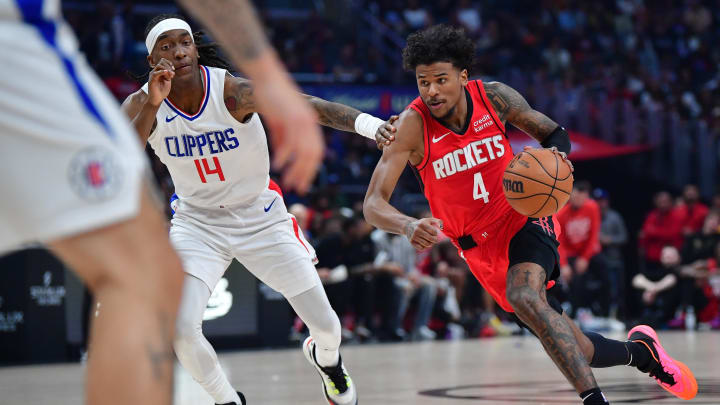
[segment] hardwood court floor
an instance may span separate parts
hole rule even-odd
[[[538,342],[532,337],[507,338],[403,344],[346,346],[341,352],[359,391],[361,404],[446,405],[483,404],[580,404],[579,398],[545,354]],[[695,400],[687,402],[676,399],[661,389],[648,377],[628,367],[595,370],[595,374],[611,404],[633,403],[666,405],[686,403],[690,405],[720,404],[720,332],[679,333],[667,332],[660,335],[664,345],[672,355],[688,364],[695,373],[700,385],[700,392]],[[245,393],[251,405],[324,404],[319,379],[298,348],[294,350],[245,351],[220,354],[220,359],[234,385]],[[46,404],[61,405],[82,403],[82,366],[75,364],[0,368],[0,404]],[[211,405],[213,400],[179,367],[177,377],[175,405]]]

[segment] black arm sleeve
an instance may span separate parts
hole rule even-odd
[[[541,146],[545,148],[549,148],[554,146],[560,151],[565,153],[569,155],[571,149],[571,145],[568,133],[563,127],[559,126],[541,142]]]

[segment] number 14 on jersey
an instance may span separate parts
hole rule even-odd
[[[193,160],[202,183],[207,183],[206,175],[218,174],[220,181],[226,181],[220,164],[219,158],[213,156],[212,160],[215,168],[210,168],[207,158],[197,159]]]

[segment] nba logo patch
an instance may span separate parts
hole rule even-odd
[[[70,162],[68,175],[70,184],[72,188],[79,196],[88,201],[99,202],[110,199],[118,193],[122,182],[122,170],[120,165],[115,156],[110,150],[97,147],[93,147],[82,150],[75,155]]]

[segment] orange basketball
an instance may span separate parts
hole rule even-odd
[[[573,186],[573,175],[569,164],[563,160],[549,149],[529,149],[520,153],[513,158],[506,168],[503,177],[503,188],[508,203],[518,212],[529,217],[540,218],[553,215],[566,204]]]

